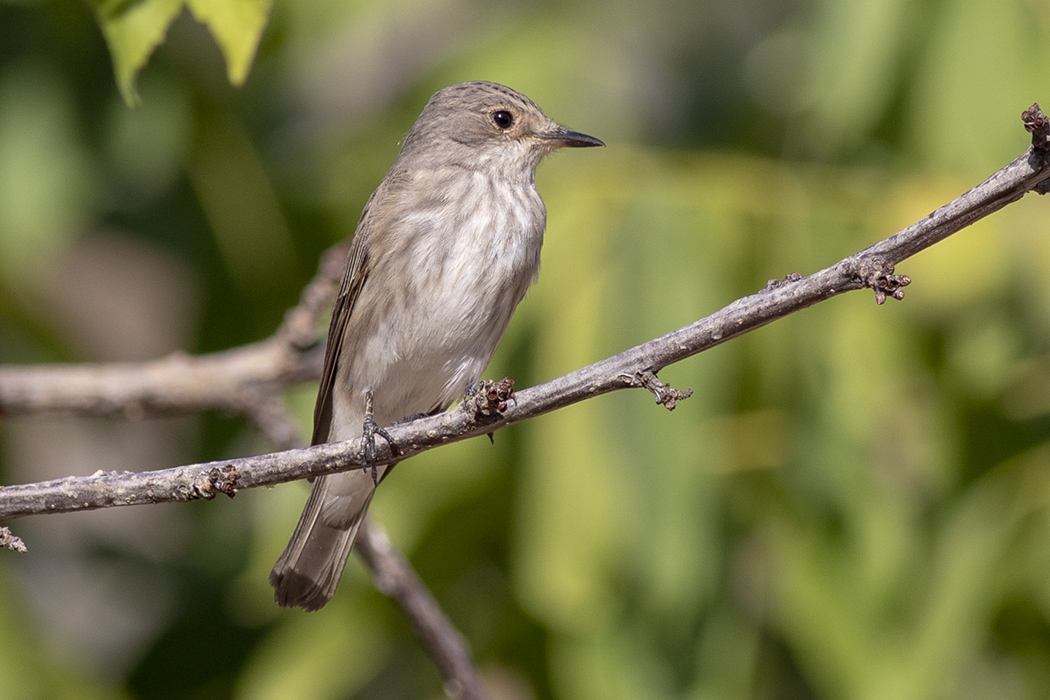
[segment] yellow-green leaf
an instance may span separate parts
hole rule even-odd
[[[269,16],[272,0],[186,0],[196,19],[207,26],[219,45],[226,60],[229,81],[236,85],[242,85],[248,74]]]
[[[184,0],[110,0],[93,2],[96,16],[107,42],[113,62],[115,77],[125,101],[130,105],[136,105],[139,101],[135,86],[135,80],[153,52],[162,42],[170,25],[182,10]]]

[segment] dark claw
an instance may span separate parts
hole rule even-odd
[[[404,417],[394,422],[393,425],[399,425],[411,422],[420,419],[434,415],[434,413],[416,413]]]

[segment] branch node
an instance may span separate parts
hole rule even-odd
[[[693,393],[692,389],[679,390],[659,380],[655,372],[648,370],[641,370],[634,373],[630,378],[630,386],[647,388],[654,396],[657,404],[663,405],[667,410],[671,411],[675,409],[678,401],[688,399]]]
[[[853,261],[849,267],[851,276],[865,286],[874,290],[877,305],[884,304],[888,296],[899,301],[905,297],[903,288],[911,284],[911,279],[906,275],[894,275],[895,265],[879,257],[871,257]]]
[[[205,500],[211,500],[216,494],[220,492],[233,499],[236,493],[236,482],[241,476],[239,471],[233,465],[227,465],[221,468],[215,467],[201,474],[197,481],[194,490],[199,497]]]
[[[23,541],[12,533],[8,527],[0,527],[0,546],[9,550],[23,553],[27,553],[27,548]]]
[[[491,380],[482,380],[473,388],[473,392],[464,403],[465,408],[472,413],[477,421],[482,424],[493,422],[499,419],[507,409],[507,403],[515,399],[513,389],[514,381],[506,377],[498,382]]]
[[[768,280],[765,287],[767,291],[779,288],[787,284],[795,283],[803,279],[803,276],[797,272],[792,272],[787,274],[783,280],[773,279]]]
[[[1022,119],[1026,130],[1032,134],[1032,146],[1034,150],[1042,154],[1050,153],[1050,120],[1042,111],[1038,103],[1032,103],[1034,104],[1022,113]]]

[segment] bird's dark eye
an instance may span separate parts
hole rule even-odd
[[[514,117],[508,110],[499,110],[491,113],[491,118],[494,124],[499,128],[504,130],[510,128],[514,122]]]

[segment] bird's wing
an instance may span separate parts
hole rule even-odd
[[[352,240],[340,288],[334,302],[327,340],[323,369],[314,414],[314,427],[311,445],[329,442],[333,409],[333,390],[347,326],[363,287],[374,264],[369,255],[369,241],[376,237],[376,231],[389,224],[389,216],[385,217],[376,212],[391,211],[392,207],[382,205],[398,195],[409,178],[408,174],[391,172],[371,196],[365,206]]]

